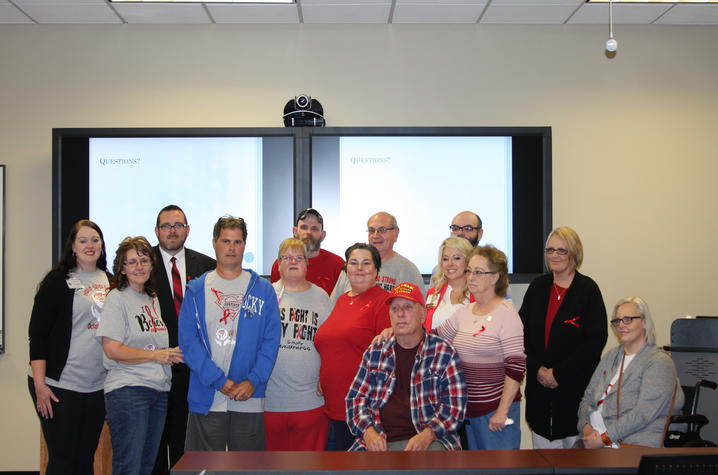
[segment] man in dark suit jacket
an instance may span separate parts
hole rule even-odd
[[[184,245],[190,230],[186,217],[182,209],[175,205],[168,205],[158,213],[155,230],[159,243],[154,249],[155,255],[155,264],[152,276],[157,289],[157,295],[160,305],[162,318],[168,330],[169,343],[172,348],[178,346],[178,312],[187,282],[216,267],[215,260],[201,253],[185,248]],[[175,465],[184,452],[184,447],[188,410],[187,395],[189,380],[189,369],[184,363],[172,366],[172,384],[169,396],[166,422],[153,474],[159,475],[169,474],[169,468]],[[174,292],[176,287],[182,292]]]

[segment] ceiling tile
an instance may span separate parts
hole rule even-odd
[[[718,24],[718,5],[697,5],[677,5],[672,8],[663,16],[654,23],[656,24],[714,25]]]
[[[585,3],[586,0],[493,0],[491,5],[508,6],[571,6],[576,7]]]
[[[39,23],[50,24],[106,24],[121,23],[121,21],[113,11],[105,4],[90,3],[86,1],[60,2],[51,2],[27,1],[22,2],[18,1],[17,4],[26,14]]]
[[[421,5],[425,4],[436,5],[477,5],[483,7],[488,3],[488,0],[397,0],[395,5]]]
[[[475,23],[484,9],[484,5],[439,5],[417,4],[400,4],[395,7],[392,23]]]
[[[13,6],[8,3],[0,3],[0,24],[14,24],[33,23],[31,19],[29,18],[19,10]]]
[[[303,18],[305,23],[387,23],[390,9],[390,4],[332,5],[308,5],[303,2],[302,6]]]
[[[226,3],[219,5],[207,5],[211,15],[216,23],[299,23],[298,10],[297,4],[279,5],[243,4],[230,5]]]
[[[576,6],[566,5],[553,6],[521,5],[500,5],[492,2],[487,8],[485,13],[481,19],[481,23],[496,24],[562,24],[573,12]]]
[[[210,19],[203,7],[199,4],[142,4],[116,3],[112,5],[122,17],[130,24],[200,24],[211,23]]]
[[[613,5],[613,20],[614,24],[650,24],[658,18],[669,9],[671,5],[665,4],[648,4],[644,5]],[[591,4],[582,6],[571,18],[568,22],[570,24],[608,24],[609,10],[608,5]]]

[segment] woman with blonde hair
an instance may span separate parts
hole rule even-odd
[[[607,339],[606,309],[599,287],[592,279],[578,272],[583,260],[583,247],[577,232],[564,225],[555,229],[548,236],[545,249],[545,264],[549,272],[534,279],[528,288],[519,311],[524,325],[524,340],[527,360],[526,383],[526,420],[532,431],[533,448],[571,448],[577,439],[577,415],[579,402],[598,362]]]
[[[325,290],[307,280],[308,257],[306,244],[299,239],[287,238],[281,242],[278,253],[278,271],[281,278],[272,285],[277,295],[282,331],[278,354],[271,376],[267,384],[264,411],[264,416],[267,451],[323,451],[326,445],[330,421],[325,414],[324,399],[319,390],[320,357],[314,345],[314,336],[331,311],[330,299]]]
[[[449,318],[451,314],[459,308],[473,301],[473,297],[467,287],[467,267],[469,256],[473,248],[467,239],[460,237],[449,237],[442,242],[439,249],[438,262],[431,280],[432,286],[427,293],[426,300],[427,314],[424,327],[429,331],[439,326]]]

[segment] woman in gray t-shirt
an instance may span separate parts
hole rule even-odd
[[[105,370],[102,364],[102,347],[94,335],[109,285],[106,269],[106,253],[102,232],[97,224],[88,220],[80,220],[73,225],[65,243],[59,263],[46,275],[38,287],[29,324],[30,362],[28,386],[37,411],[48,450],[47,474],[92,474],[94,453],[97,446],[105,416],[103,389]]]
[[[150,245],[143,236],[123,240],[116,253],[113,269],[115,275],[103,309],[101,321],[96,334],[101,337],[104,351],[104,363],[108,372],[104,387],[107,416],[113,447],[112,474],[150,474],[154,465],[165,421],[167,406],[167,397],[171,381],[171,365],[182,362],[182,354],[179,348],[169,348],[167,330],[161,316],[155,290],[151,281],[154,254]]]

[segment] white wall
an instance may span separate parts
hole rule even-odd
[[[718,199],[715,120],[718,104],[717,27],[619,27],[615,32],[621,46],[614,60],[604,57],[605,26],[348,25],[224,26],[0,26],[0,163],[7,163],[5,321],[7,353],[0,358],[3,403],[0,407],[0,470],[37,470],[39,425],[26,389],[27,325],[36,284],[51,265],[51,127],[192,127],[281,126],[281,112],[286,100],[303,91],[321,99],[330,126],[553,126],[554,190],[554,225],[572,225],[583,238],[586,254],[583,271],[599,283],[608,307],[620,297],[633,293],[646,297],[658,321],[658,342],[667,344],[669,324],[677,315],[718,313],[715,272]],[[464,173],[465,182],[481,184],[481,176]],[[438,196],[451,190],[435,190]]]

